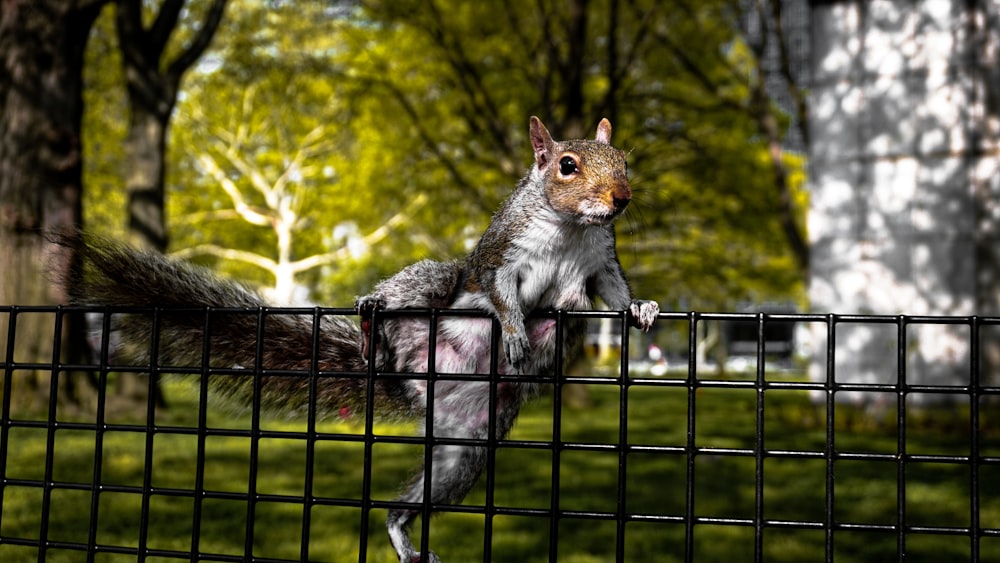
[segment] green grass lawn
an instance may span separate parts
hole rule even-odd
[[[152,436],[152,465],[145,468],[146,434],[125,429],[102,434],[99,494],[94,495],[96,432],[86,429],[11,428],[0,527],[0,562],[38,561],[38,547],[3,543],[12,538],[38,540],[44,525],[49,543],[45,561],[86,561],[86,552],[60,548],[60,543],[88,543],[91,533],[103,549],[95,561],[135,561],[135,555],[114,552],[115,547],[136,548],[145,529],[145,545],[152,550],[243,556],[249,528],[254,557],[299,560],[305,532],[310,561],[357,561],[361,543],[364,446],[360,441],[337,440],[343,434],[360,435],[364,429],[344,423],[321,423],[314,451],[312,493],[316,499],[305,531],[302,497],[306,488],[307,441],[281,433],[304,431],[304,422],[266,419],[262,429],[274,435],[253,442],[245,437],[218,435],[217,430],[250,428],[250,419],[210,404],[206,438],[200,521],[194,519],[199,435],[170,430],[197,425],[198,396],[176,381],[166,387],[171,408],[155,413],[159,431]],[[491,541],[486,545],[487,518],[481,513],[445,512],[431,520],[430,545],[446,562],[482,561],[487,548],[493,561],[548,561],[551,549],[562,562],[613,562],[620,541],[627,561],[684,561],[688,455],[682,451],[619,453],[618,449],[570,448],[558,452],[558,491],[552,491],[553,451],[537,447],[500,447],[496,452],[494,506],[548,510],[556,493],[560,510],[598,514],[616,514],[621,499],[628,513],[668,518],[625,523],[623,537],[614,518],[564,516],[554,526],[548,515],[496,515],[490,519]],[[897,559],[897,532],[852,530],[851,524],[894,525],[898,519],[895,407],[879,419],[838,406],[835,439],[837,453],[886,453],[885,459],[839,459],[835,462],[833,551],[836,561],[877,562]],[[908,462],[905,471],[905,518],[910,527],[965,527],[971,523],[971,471],[966,463]],[[755,458],[723,452],[704,452],[694,457],[694,515],[702,518],[753,520],[756,514]],[[823,460],[766,456],[762,470],[763,516],[767,520],[825,522],[827,461]],[[701,448],[753,449],[757,402],[755,389],[700,388],[695,396],[694,443]],[[688,437],[688,392],[685,387],[637,386],[629,389],[626,433],[629,446],[686,447]],[[827,435],[825,406],[812,403],[806,391],[766,390],[763,445],[770,450],[823,452]],[[619,444],[621,395],[618,386],[588,385],[565,390],[559,433],[562,441],[577,444]],[[969,455],[968,407],[908,411],[906,445],[908,454]],[[744,561],[752,557],[756,541],[753,526],[705,521],[694,526],[691,542],[695,562]],[[390,501],[422,460],[422,446],[377,442],[372,453],[372,498]],[[764,559],[770,562],[824,561],[826,551],[826,531],[769,525],[761,537]],[[970,561],[972,548],[968,536],[914,530],[905,537],[907,561]],[[523,410],[511,439],[544,442],[553,438],[553,402],[550,391]],[[980,527],[1000,529],[1000,465],[983,465],[979,474]],[[368,561],[395,561],[384,530],[385,509],[373,509],[368,518]],[[252,527],[247,526],[248,502],[238,497],[248,491],[252,448],[257,447],[256,492],[266,499],[255,504]],[[45,481],[47,452],[52,458],[51,512],[42,522],[43,489],[16,480]],[[1000,537],[981,539],[981,560],[1000,561]],[[1000,454],[1000,438],[983,429],[980,440],[983,456]],[[484,478],[462,506],[485,506],[487,494]],[[413,429],[405,425],[378,425],[377,435],[409,436]],[[148,496],[148,521],[144,521],[142,488],[147,474],[154,493]],[[416,522],[414,540],[419,543],[421,521]],[[164,555],[146,561],[177,561]]]

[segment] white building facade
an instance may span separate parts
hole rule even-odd
[[[813,0],[811,4],[810,181],[811,204],[808,219],[811,254],[809,297],[813,311],[850,314],[963,315],[1000,315],[1000,16],[1000,0]],[[905,346],[907,382],[915,384],[952,384],[968,381],[970,361],[970,327],[927,324],[908,327]],[[844,324],[837,328],[836,369],[838,382],[896,382],[897,326]],[[984,380],[1000,381],[991,375],[1000,365],[1000,327],[985,327],[982,335]],[[814,358],[810,370],[812,378],[825,379],[825,327],[810,327]]]

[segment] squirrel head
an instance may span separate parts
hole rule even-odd
[[[530,136],[535,158],[535,164],[543,182],[545,197],[556,211],[576,217],[583,224],[603,225],[612,222],[627,206],[631,198],[631,190],[627,175],[627,165],[624,152],[610,145],[611,125],[607,118],[600,120],[594,140],[554,141],[546,128],[537,117],[532,116],[530,122]]]

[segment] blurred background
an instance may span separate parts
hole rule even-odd
[[[78,228],[196,262],[260,288],[275,304],[310,303],[348,307],[378,281],[420,258],[449,259],[466,254],[531,163],[527,118],[538,114],[557,138],[592,137],[602,116],[613,121],[613,142],[628,152],[635,200],[618,224],[619,254],[637,295],[658,300],[664,309],[728,309],[762,303],[804,307],[809,267],[805,185],[809,12],[806,2],[685,1],[677,2],[307,2],[222,0],[152,2],[83,0],[69,3],[15,4],[4,13],[10,78],[2,108],[7,131],[0,190],[6,209],[0,304],[65,303],[59,289],[36,281],[67,269],[71,258],[41,237],[36,229],[56,232]],[[24,357],[51,357],[51,327],[45,324],[33,331],[27,318],[18,329]],[[82,347],[69,325],[63,351]]]
[[[147,396],[159,385],[126,373],[67,378],[89,352],[82,318],[17,307],[66,303],[57,280],[73,259],[41,233],[87,231],[188,260],[260,288],[275,303],[349,307],[376,282],[420,258],[451,259],[467,253],[531,162],[527,119],[537,114],[556,138],[591,137],[602,116],[614,123],[613,143],[628,153],[634,200],[617,224],[619,254],[637,297],[659,300],[662,310],[877,315],[826,323],[825,317],[665,316],[651,335],[631,338],[634,374],[666,378],[628,389],[629,444],[667,444],[683,454],[627,456],[630,511],[757,519],[754,456],[697,455],[698,511],[678,494],[665,499],[663,483],[691,483],[696,448],[779,448],[811,459],[766,458],[767,519],[806,521],[802,530],[767,529],[762,550],[773,561],[817,560],[834,552],[852,562],[902,558],[905,523],[931,527],[908,546],[934,561],[1000,554],[996,388],[978,395],[976,384],[998,385],[1000,324],[970,318],[1000,315],[1000,0],[519,0],[499,2],[388,0],[7,0],[0,7],[0,348],[14,408],[36,418],[10,428],[7,474],[26,481],[1,496],[4,535],[27,540],[10,560],[38,560],[46,540],[41,483],[123,482],[133,487],[203,464],[185,435],[157,434],[157,464],[140,433],[103,453],[107,476],[94,469],[103,451],[92,430],[55,432],[54,421],[111,419],[185,426],[201,411],[218,427],[251,423],[170,387],[171,410]],[[621,439],[622,386],[566,385],[561,437],[612,445]],[[188,550],[196,534],[164,510],[102,510],[98,531],[84,530],[75,510],[58,510],[51,538],[84,544],[109,529],[126,531],[104,543],[133,546],[134,523],[146,512],[176,525],[151,526],[169,549]],[[564,496],[584,509],[617,510],[619,454],[562,465]],[[757,546],[749,527],[699,525],[692,549],[713,561],[743,557]],[[518,491],[510,506],[545,506],[553,463],[543,451],[540,479],[519,479],[529,465],[519,456],[498,472],[497,490]],[[683,526],[650,525],[627,542],[635,560],[687,556]],[[289,502],[289,511],[261,521],[258,530],[284,539],[254,548],[296,559],[303,507]],[[596,533],[576,521],[558,543],[584,561],[605,560],[618,530]],[[338,560],[357,555],[357,513],[312,535]],[[517,432],[532,439],[552,439],[551,393],[522,415]],[[232,527],[206,550],[244,552],[243,506],[204,521]],[[274,450],[274,475],[260,480],[264,489],[306,466],[305,450],[295,442]],[[508,533],[537,539],[503,552],[520,562],[546,550],[551,538],[531,519]],[[618,375],[613,322],[593,326],[587,342]],[[370,461],[317,455],[332,486]],[[211,488],[247,490],[243,464],[226,462]],[[472,542],[463,560],[479,559],[481,522],[471,533],[452,524],[448,543]],[[97,493],[58,490],[52,506],[97,506]],[[384,488],[387,499],[410,469],[394,453]],[[787,389],[754,388],[762,333],[767,384],[789,384]],[[815,524],[837,522],[880,529],[837,530],[835,545]],[[219,450],[245,456],[249,439],[220,443]],[[842,389],[844,383],[888,383]],[[348,531],[328,540],[327,528]]]
[[[59,289],[37,281],[67,268],[69,259],[37,233],[79,228],[202,264],[258,287],[276,304],[307,303],[346,307],[378,281],[420,258],[449,259],[466,254],[531,162],[527,117],[539,115],[557,138],[589,137],[602,116],[613,121],[613,142],[628,152],[635,200],[618,224],[619,254],[637,295],[658,300],[664,310],[740,311],[991,316],[1000,312],[997,151],[1000,146],[1000,8],[995,1],[634,0],[506,2],[173,0],[161,2],[82,0],[70,2],[11,4],[2,17],[6,58],[0,162],[0,246],[0,304],[63,303]],[[969,338],[961,327],[930,327],[908,341],[920,381],[952,380],[969,370]],[[838,346],[854,342],[843,369],[862,380],[881,380],[884,351],[897,336],[858,326],[857,338],[846,328]],[[810,362],[814,378],[822,378],[824,327],[780,329],[772,348]],[[739,325],[705,323],[698,347],[701,358],[723,366],[742,348]],[[28,358],[52,355],[44,326],[35,338],[19,338]],[[984,339],[983,362],[1000,365],[1000,338]],[[674,338],[663,335],[640,344],[669,349]]]
[[[376,282],[421,257],[450,258],[466,254],[531,162],[527,117],[538,114],[557,138],[592,137],[600,117],[608,117],[614,125],[613,142],[628,152],[636,201],[618,227],[620,252],[637,294],[657,299],[667,308],[728,308],[745,301],[802,299],[808,263],[805,245],[804,132],[804,92],[808,51],[806,2],[774,12],[780,4],[742,2],[246,2],[230,0],[209,49],[185,72],[167,132],[162,235],[152,237],[168,251],[269,289],[277,302],[303,301],[348,306]],[[112,9],[95,21],[85,67],[84,224],[91,230],[143,240],[143,219],[129,218],[127,185],[129,109]],[[207,2],[187,2],[159,64],[167,64],[202,29]],[[147,25],[156,10],[146,6]]]

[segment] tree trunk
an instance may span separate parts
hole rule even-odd
[[[569,4],[568,12],[569,44],[568,57],[565,63],[565,69],[564,76],[566,83],[563,102],[566,114],[561,134],[564,138],[584,138],[587,134],[589,126],[584,124],[585,110],[584,78],[586,73],[584,53],[587,45],[587,8],[585,0],[575,0]]]
[[[169,114],[158,114],[150,111],[132,98],[132,117],[127,137],[126,152],[127,167],[126,186],[128,197],[128,224],[130,241],[133,245],[164,252],[168,245],[164,210],[165,200],[164,195],[166,136]]]
[[[70,2],[63,0],[7,0],[0,11],[0,249],[0,304],[21,305],[49,305],[65,303],[66,295],[58,284],[45,281],[66,276],[73,260],[71,253],[47,240],[46,233],[70,233],[81,227],[82,160],[81,156],[82,88],[83,53],[90,29],[105,0]],[[5,361],[31,362],[78,361],[86,350],[82,319],[69,315],[63,320],[61,334],[56,335],[52,314],[19,314],[16,318],[16,335],[7,334],[9,317],[0,317],[0,350],[6,350],[9,339],[15,336],[14,356]],[[45,403],[52,371],[15,371],[15,393],[26,394],[16,402],[20,405]],[[80,381],[77,377],[61,377],[59,401],[72,401],[76,394],[69,386]]]
[[[175,58],[165,61],[166,48],[184,10],[185,0],[163,2],[148,27],[144,22],[143,2],[136,0],[120,0],[117,5],[116,24],[131,112],[126,154],[128,206],[130,239],[133,244],[163,252],[167,246],[164,206],[164,189],[167,128],[177,97],[180,82],[184,73],[201,55],[208,46],[222,18],[226,0],[214,0],[200,24],[199,30]]]

